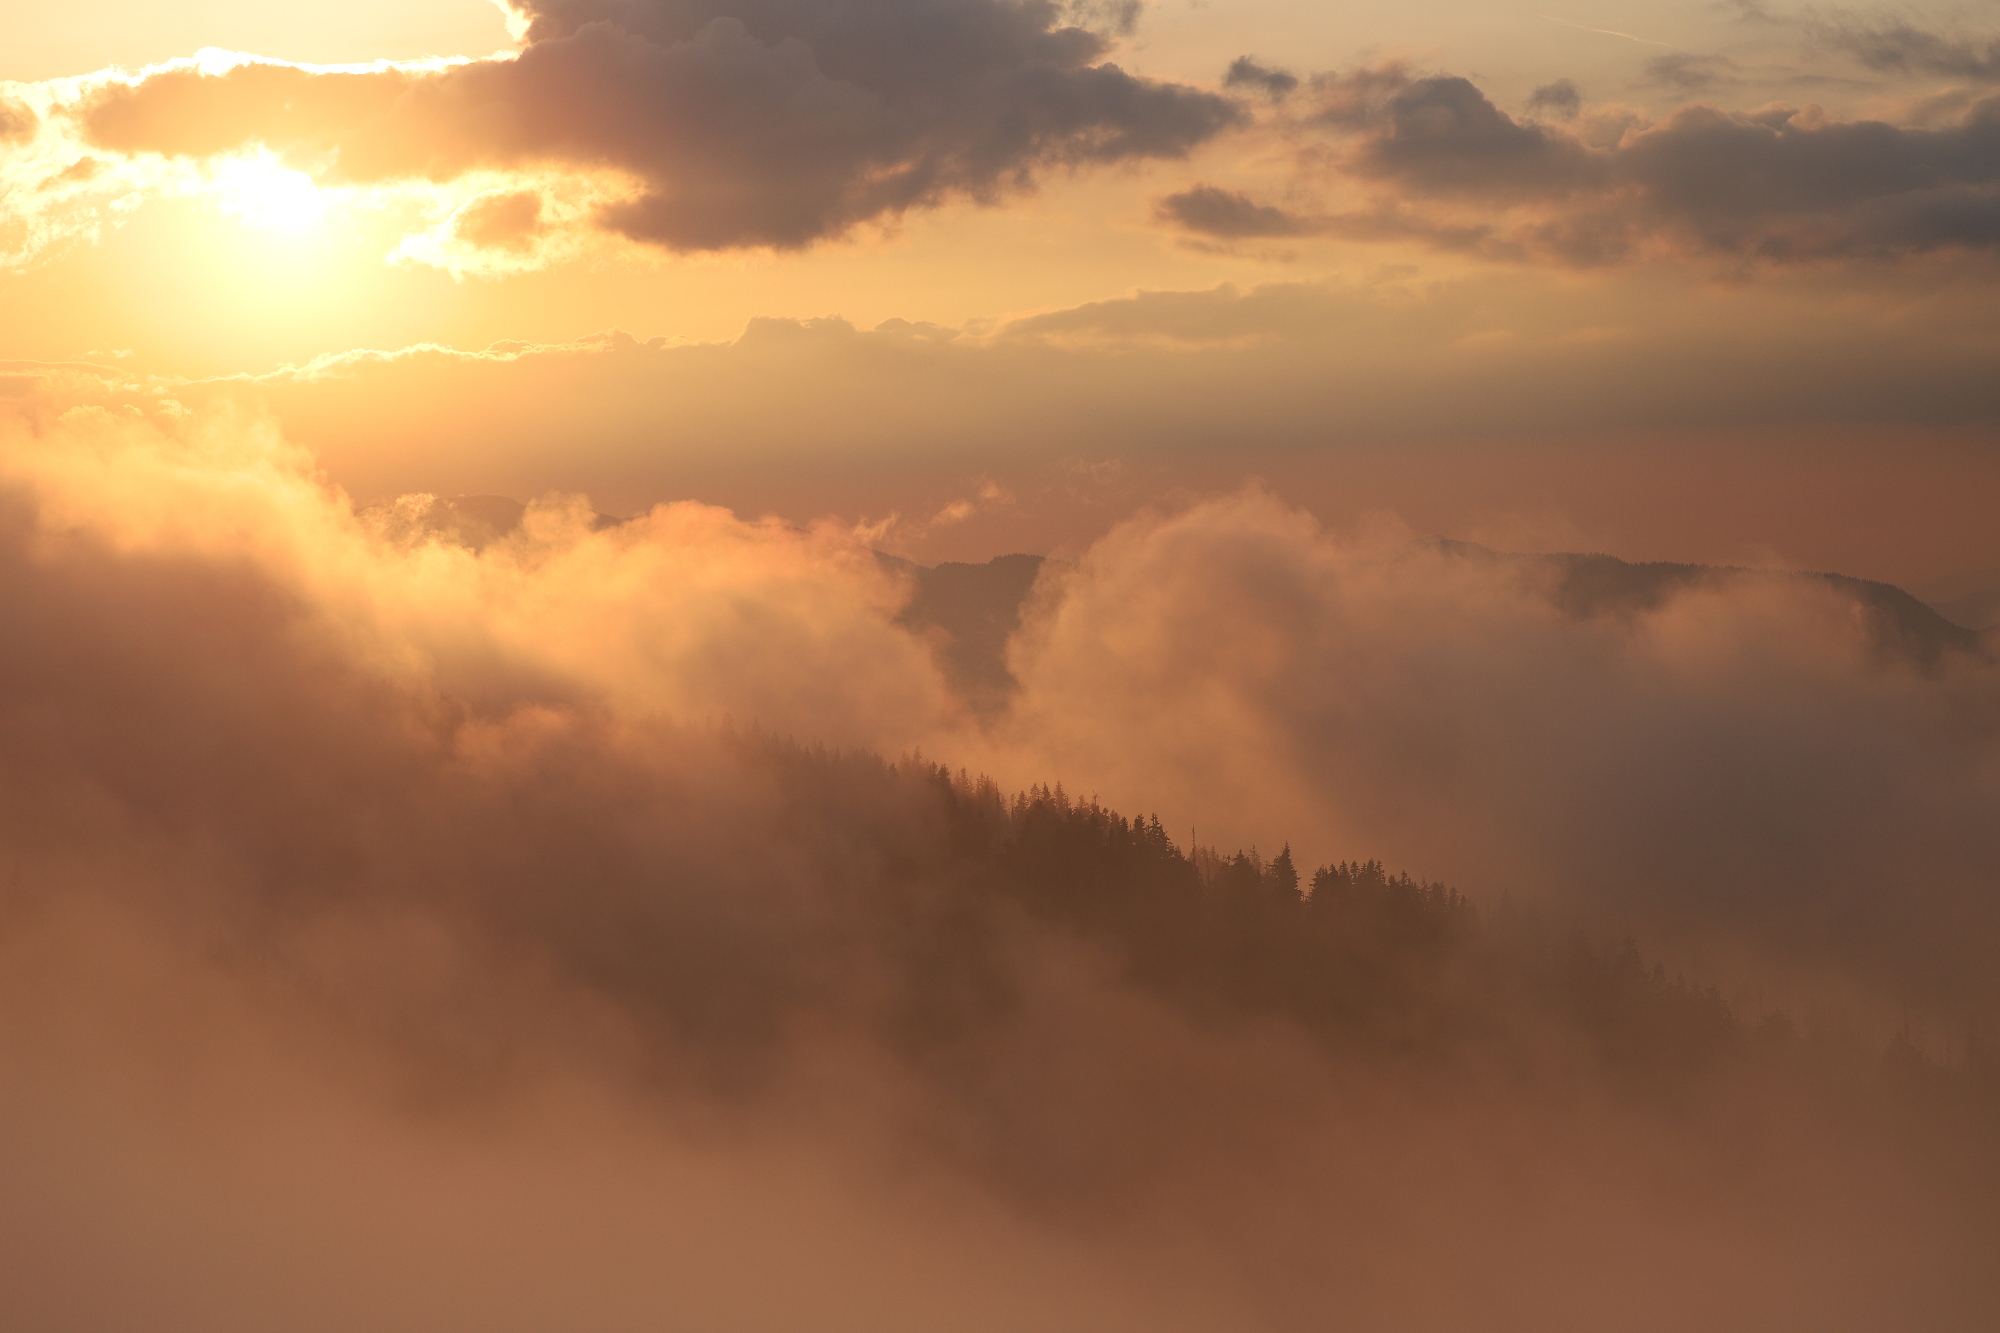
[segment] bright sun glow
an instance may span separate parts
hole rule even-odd
[[[223,164],[214,179],[220,195],[219,204],[224,211],[255,227],[282,231],[301,231],[316,224],[324,214],[326,202],[310,177],[304,173],[284,167],[276,158],[267,155],[256,158],[239,159]]]

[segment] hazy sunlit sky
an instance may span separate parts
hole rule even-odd
[[[0,1333],[905,1332],[1456,1333],[1881,1333],[1999,1329],[2000,713],[2000,0],[1523,0],[342,0],[77,0],[9,7],[0,78]]]
[[[1730,3],[1312,5],[1256,0],[1023,8],[995,0],[877,5],[553,0],[513,16],[477,0],[320,6],[91,2],[19,15],[1,57],[0,352],[19,398],[163,399],[275,416],[361,502],[400,492],[584,492],[621,513],[686,495],[800,520],[831,513],[922,559],[1078,548],[1132,507],[1229,489],[1254,476],[1339,524],[1391,513],[1415,529],[1515,546],[1593,547],[1636,558],[1799,564],[1909,582],[1998,564],[2000,336],[1993,253],[2000,236],[2000,5],[1845,9]]]

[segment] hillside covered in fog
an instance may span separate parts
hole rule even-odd
[[[281,450],[213,447],[108,420],[68,425],[15,454],[0,515],[0,735],[6,1100],[5,1304],[25,1326],[99,1328],[322,1326],[622,1327],[667,1300],[728,1328],[1231,1328],[1844,1329],[1981,1327],[1996,1312],[1985,1271],[2000,1223],[1990,876],[2000,677],[1979,644],[1894,589],[1832,578],[1524,556],[1408,539],[1352,546],[1257,492],[1126,525],[1075,562],[906,567],[853,538],[681,504],[615,523],[575,500],[510,510],[418,497],[360,515]],[[78,1282],[70,1256],[117,1280]]]
[[[1760,580],[1798,580],[1822,584],[1853,603],[1882,652],[1934,667],[1947,654],[1993,655],[1995,640],[1981,634],[1985,591],[1962,592],[1957,582],[1939,586],[1941,610],[1892,585],[1838,574],[1761,570],[1665,562],[1632,563],[1604,554],[1505,555],[1471,543],[1432,537],[1425,546],[1451,558],[1511,569],[1540,585],[1555,606],[1578,619],[1655,612],[1680,592]],[[1045,563],[1044,557],[1017,552],[982,563],[946,562],[930,567],[882,553],[883,567],[909,580],[911,593],[898,622],[931,637],[940,665],[959,692],[985,712],[1002,707],[1017,684],[1007,666],[1006,652]],[[426,531],[476,551],[519,530],[526,506],[503,496],[433,498],[407,519]],[[621,521],[599,513],[594,520],[600,528]]]
[[[1995,1333],[2000,1311],[2000,41],[1993,4],[1679,0],[1584,9],[1242,0],[371,0],[329,5],[77,0],[9,8],[0,59],[0,1333]]]

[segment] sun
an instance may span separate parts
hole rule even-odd
[[[221,209],[251,226],[274,231],[301,232],[319,223],[326,210],[326,201],[309,175],[286,167],[274,155],[262,154],[256,157],[237,158],[221,165],[213,179]]]

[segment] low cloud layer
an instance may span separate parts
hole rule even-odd
[[[1989,96],[1967,101],[1933,125],[1837,119],[1815,108],[1775,104],[1747,112],[1694,104],[1655,121],[1625,107],[1582,114],[1574,88],[1531,103],[1558,113],[1564,125],[1512,118],[1468,78],[1420,74],[1395,63],[1339,75],[1317,75],[1278,124],[1300,144],[1309,178],[1330,158],[1336,173],[1371,193],[1370,207],[1312,214],[1281,209],[1207,185],[1165,198],[1160,216],[1188,231],[1230,241],[1248,236],[1317,234],[1367,239],[1405,238],[1488,257],[1592,266],[1679,254],[1773,263],[1899,257],[1950,250],[1988,251],[2000,242],[2000,102]],[[1692,93],[1720,78],[1716,61],[1676,55],[1654,61],[1653,77]]]
[[[1481,882],[1650,925],[1655,938],[1709,933],[1886,968],[1914,996],[1929,968],[1945,993],[1992,992],[1985,961],[2000,944],[2000,908],[1986,888],[1986,868],[2000,852],[1988,816],[2000,803],[1994,734],[2000,686],[1992,660],[1953,653],[1934,667],[1883,659],[1863,610],[1836,588],[1756,573],[1649,586],[1644,565],[1585,572],[1563,590],[1557,569],[1388,535],[1358,542],[1323,532],[1306,516],[1255,493],[1120,529],[1093,550],[1017,648],[1024,745],[1049,747],[1043,766],[1085,776],[1116,805],[1146,800],[1209,823],[1225,841],[1291,839],[1314,850],[1364,844],[1454,883]]]
[[[117,410],[174,402],[271,418],[364,504],[416,491],[517,496],[580,490],[613,515],[688,497],[803,524],[832,513],[892,551],[928,562],[1028,550],[1076,555],[1132,509],[1233,489],[1254,476],[1337,526],[1389,508],[1419,529],[1519,548],[1555,542],[1643,559],[1794,564],[1901,582],[1993,567],[2000,555],[1983,496],[2000,475],[1993,430],[2000,323],[1976,262],[1939,257],[1921,270],[1876,274],[1862,297],[1893,303],[1894,320],[1854,319],[1855,286],[1801,269],[1729,286],[1637,271],[1563,282],[1515,269],[1442,281],[1391,269],[1366,278],[1140,292],[964,329],[892,319],[866,330],[842,319],[757,319],[730,341],[679,343],[612,330],[567,341],[350,351],[251,376],[190,380],[107,354],[99,364],[0,363],[0,385],[19,409],[51,423],[78,400]]]
[[[298,449],[223,414],[76,405],[44,422],[11,418],[0,463],[0,572],[14,626],[1,653],[0,1053],[2,1307],[14,1322],[249,1330],[305,1307],[330,1326],[543,1328],[557,1311],[615,1328],[694,1318],[712,1327],[1302,1329],[1345,1320],[1441,1331],[1503,1314],[1535,1328],[1769,1328],[1786,1311],[1819,1328],[1873,1328],[1916,1307],[1955,1327],[1990,1316],[1991,1198],[1978,1062],[1963,1041],[1994,939],[1995,667],[1971,652],[1923,663],[1884,655],[1866,606],[1814,582],[1745,576],[1672,585],[1655,598],[1571,605],[1533,568],[1387,530],[1346,538],[1255,492],[1132,522],[1036,590],[1010,660],[1022,694],[986,722],[949,695],[933,644],[895,623],[909,587],[855,539],[678,504],[608,527],[581,500],[545,499],[481,552],[435,539],[428,496],[355,513]],[[1010,804],[991,786],[873,757],[914,746],[1016,783],[1054,779],[1199,828],[1204,846],[1291,839],[1301,862],[1385,853],[1479,895],[1485,933],[1452,943],[1468,909],[1442,892],[1403,886],[1413,934],[1355,948],[1359,972],[1249,967],[1271,922],[1308,930],[1298,896],[1232,898],[1217,857],[1052,794]],[[1125,942],[1059,888],[1082,861],[1027,836],[1042,826],[1175,869]],[[1680,965],[1767,993],[1726,1003],[1623,954],[1564,941],[1644,926]],[[1408,980],[1299,1016],[1265,993],[1280,971],[1321,994],[1328,975]],[[1841,1005],[1857,1028],[1772,1017],[1798,994]],[[1918,1025],[1889,1047],[1898,997]],[[997,827],[1019,841],[971,857]]]

